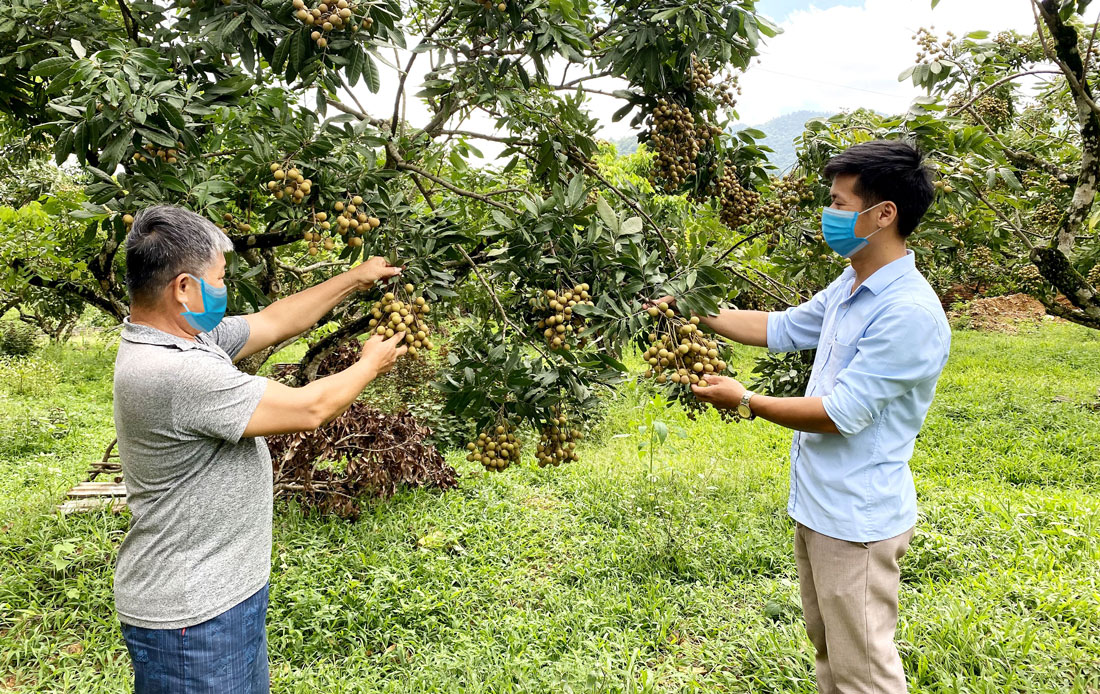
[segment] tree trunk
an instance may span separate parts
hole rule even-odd
[[[1082,162],[1071,203],[1048,247],[1032,249],[1031,259],[1045,279],[1052,283],[1078,310],[1045,302],[1051,313],[1089,327],[1100,327],[1100,295],[1072,265],[1077,239],[1087,227],[1100,179],[1100,118],[1093,106],[1093,99],[1078,46],[1079,37],[1076,28],[1063,22],[1059,13],[1058,3],[1053,0],[1042,0],[1038,5],[1043,20],[1053,39],[1056,56],[1063,70],[1077,109],[1081,142]]]

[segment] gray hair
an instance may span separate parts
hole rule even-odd
[[[190,273],[201,276],[215,260],[218,254],[234,250],[233,244],[226,234],[206,218],[185,209],[167,205],[157,205],[140,210],[135,217],[125,242],[127,267],[126,280],[131,302],[145,303],[153,300],[174,278],[183,273]]]

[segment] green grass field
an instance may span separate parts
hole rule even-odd
[[[647,388],[629,385],[609,399],[607,416],[585,444],[580,464],[542,471],[530,464],[489,476],[454,452],[448,455],[463,475],[460,488],[444,494],[411,491],[367,506],[358,523],[309,515],[288,502],[276,506],[269,636],[274,692],[814,692],[811,651],[803,630],[786,504],[788,433],[765,422],[728,424],[712,413],[690,422],[679,408],[662,409]],[[1100,387],[1100,334],[1068,325],[1047,325],[1019,336],[957,332],[952,358],[913,461],[922,514],[912,549],[904,562],[899,642],[913,692],[1070,692],[1094,694],[1100,689],[1100,413],[1087,408]],[[80,341],[46,348],[31,364],[0,366],[0,692],[121,692],[129,686],[129,664],[112,608],[110,570],[128,518],[106,514],[60,517],[55,505],[113,437],[110,394],[114,350],[107,342]],[[656,417],[686,434],[638,456],[639,428]],[[739,354],[744,367],[754,352]]]

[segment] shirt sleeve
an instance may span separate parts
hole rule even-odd
[[[244,316],[231,316],[223,319],[209,334],[210,339],[228,355],[231,359],[235,359],[237,355],[247,342],[250,335],[250,326]]]
[[[195,350],[192,358],[178,376],[173,394],[172,411],[173,428],[182,436],[213,438],[235,443],[240,440],[267,387],[267,378],[246,374],[216,355]]]
[[[857,350],[850,363],[838,373],[833,390],[822,399],[826,412],[841,434],[848,437],[858,434],[877,419],[890,402],[926,380],[938,377],[947,360],[948,342],[944,332],[945,328],[926,307],[910,305],[891,306],[874,319],[856,344]]]
[[[767,323],[767,346],[770,352],[787,352],[813,349],[818,347],[827,301],[827,294],[832,288],[832,286],[819,292],[809,301],[782,311],[769,313]]]

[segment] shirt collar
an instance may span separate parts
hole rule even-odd
[[[202,346],[198,340],[187,340],[150,326],[131,322],[130,317],[124,318],[121,339],[134,343],[140,343],[161,346],[168,346],[177,347],[184,350],[197,348]]]
[[[860,289],[864,288],[876,295],[880,294],[887,287],[902,276],[915,269],[915,253],[911,250],[907,249],[904,256],[878,269],[861,284]],[[855,270],[849,265],[842,275],[847,279],[855,279]]]

